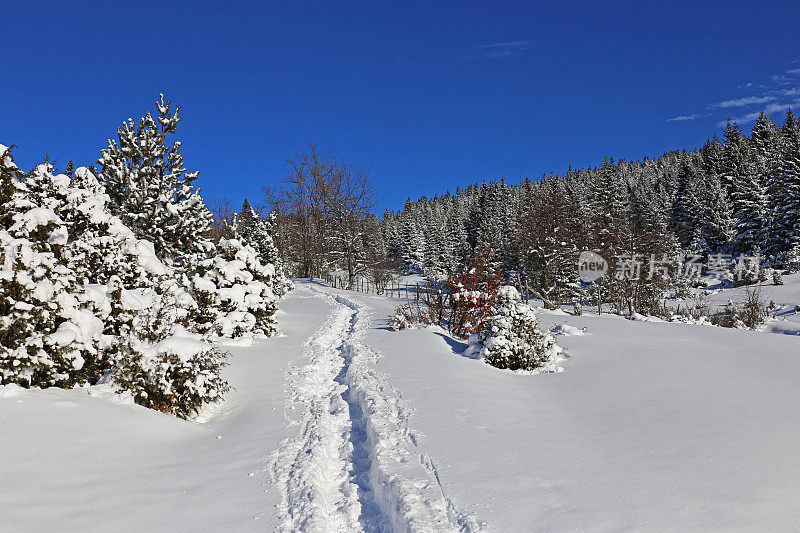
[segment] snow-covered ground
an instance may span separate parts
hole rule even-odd
[[[204,531],[273,530],[281,494],[272,487],[268,465],[270,455],[291,432],[284,415],[284,372],[302,351],[301,343],[324,323],[331,308],[305,291],[296,291],[280,305],[285,313],[280,316],[281,337],[256,342],[252,347],[231,347],[230,364],[224,374],[235,389],[205,424],[187,422],[134,405],[120,405],[80,390],[19,391],[8,387],[0,388],[0,531],[154,531]]]
[[[557,340],[569,356],[559,363],[565,372],[522,375],[502,371],[461,355],[464,345],[436,328],[393,332],[386,327],[386,318],[401,300],[332,289],[304,281],[281,302],[280,337],[232,348],[226,376],[236,390],[202,422],[187,422],[121,402],[98,389],[28,391],[0,387],[0,531],[123,530],[448,531],[591,531],[800,530],[800,415],[800,337],[687,324],[637,321],[607,315],[574,317],[557,311],[538,313],[542,327],[560,326]],[[800,303],[800,285],[790,281],[779,298],[787,305]]]
[[[732,288],[712,291],[706,298],[712,310],[718,310],[724,307],[728,301],[739,302],[745,298],[747,290],[757,288],[765,303],[773,302],[776,306],[770,310],[770,315],[760,330],[774,333],[794,335],[800,335],[800,312],[796,311],[800,303],[800,274],[783,275],[783,285],[774,285],[771,281],[755,286]]]

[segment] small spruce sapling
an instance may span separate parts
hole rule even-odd
[[[536,318],[530,306],[523,302],[517,290],[512,286],[504,286],[499,290],[492,309],[493,313],[486,321],[483,330],[470,337],[470,345],[467,350],[468,355],[479,355],[488,364],[503,369],[531,371],[553,361],[561,351],[550,334],[541,331]]]

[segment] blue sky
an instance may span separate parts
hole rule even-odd
[[[181,140],[188,169],[199,170],[205,197],[260,200],[262,185],[279,185],[285,174],[284,157],[312,142],[372,168],[378,180],[383,208],[399,209],[407,197],[429,196],[485,179],[504,177],[512,182],[568,168],[599,164],[604,156],[636,160],[672,149],[699,146],[730,116],[748,122],[763,107],[779,121],[787,105],[800,105],[800,2],[397,2],[192,2],[3,2],[3,27],[0,33],[0,144],[17,144],[17,163],[28,169],[47,153],[63,163],[91,164],[121,121],[151,109],[160,91],[182,106]]]

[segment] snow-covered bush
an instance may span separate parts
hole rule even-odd
[[[184,418],[195,416],[203,405],[221,400],[230,387],[220,376],[220,371],[226,364],[226,354],[196,334],[190,334],[183,328],[175,325],[179,313],[175,300],[166,296],[159,298],[134,319],[132,334],[127,335],[115,362],[110,381],[119,389],[132,392],[135,403]]]
[[[236,239],[223,240],[217,247],[209,238],[211,216],[194,184],[197,174],[185,170],[179,142],[167,143],[167,136],[176,132],[179,111],[161,96],[156,117],[148,114],[137,125],[131,120],[118,129],[118,141],[110,141],[99,160],[103,181],[85,167],[59,175],[47,161],[26,175],[15,166],[10,150],[0,144],[0,385],[15,383],[25,387],[72,386],[110,380],[118,389],[132,392],[138,403],[183,417],[193,416],[203,404],[219,400],[229,387],[220,375],[226,356],[198,334],[213,333],[227,337],[254,333],[270,335],[275,332],[276,293],[283,294],[292,287],[281,271],[271,231],[273,223],[254,216],[247,233],[251,247]]]
[[[418,326],[428,326],[436,323],[435,318],[426,304],[419,302],[411,302],[398,307],[393,315],[389,319],[389,324],[392,329],[399,331]]]
[[[486,320],[483,330],[470,337],[470,344],[467,350],[467,355],[480,355],[486,363],[498,368],[516,370],[532,370],[552,361],[561,351],[550,334],[539,329],[538,322],[530,306],[523,302],[517,290],[511,286],[503,286],[498,292],[492,311],[492,315]]]
[[[277,310],[276,297],[272,290],[272,280],[275,274],[275,266],[271,264],[262,264],[256,251],[250,246],[244,245],[237,239],[221,239],[218,245],[218,254],[199,263],[197,272],[191,280],[192,291],[198,303],[197,315],[194,319],[200,332],[212,332],[224,337],[237,336],[250,333],[272,335],[276,331],[274,314]]]

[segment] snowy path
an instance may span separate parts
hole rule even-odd
[[[297,429],[296,435],[283,441],[272,459],[273,478],[282,492],[283,500],[278,510],[281,530],[288,531],[475,531],[481,528],[475,519],[458,511],[442,490],[433,461],[418,450],[414,433],[408,426],[408,413],[399,394],[374,368],[380,355],[363,343],[371,318],[370,308],[357,300],[330,295],[311,284],[299,288],[332,305],[333,309],[326,323],[305,342],[305,364],[289,369],[285,380],[287,417]]]

